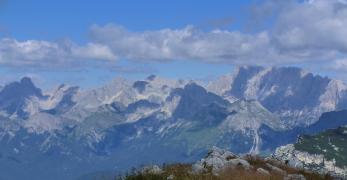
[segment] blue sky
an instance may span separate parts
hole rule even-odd
[[[88,30],[92,24],[97,24],[102,25],[110,23],[119,24],[133,31],[137,31],[154,30],[166,28],[180,28],[190,25],[198,26],[205,29],[210,29],[214,27],[213,21],[228,18],[233,19],[232,24],[221,25],[222,28],[235,29],[240,29],[242,22],[242,12],[247,5],[248,1],[243,0],[235,1],[222,0],[217,3],[214,1],[189,1],[184,0],[168,1],[154,0],[150,2],[146,1],[126,0],[121,1],[107,0],[98,1],[66,0],[55,1],[37,0],[19,1],[21,0],[13,0],[9,1],[3,1],[0,8],[0,17],[1,37],[8,37],[23,41],[30,39],[40,40],[57,41],[68,38],[80,44],[82,44],[88,41]],[[10,79],[19,78],[18,76],[37,74],[43,76],[40,80],[45,87],[53,84],[65,82],[70,83],[78,83],[83,86],[89,87],[99,83],[98,80],[106,81],[118,75],[127,76],[135,78],[141,78],[149,74],[153,73],[169,77],[192,78],[205,78],[209,76],[218,75],[231,71],[232,67],[218,64],[212,65],[211,64],[182,61],[169,63],[158,63],[148,64],[127,62],[123,60],[122,64],[143,66],[148,69],[144,72],[121,72],[89,68],[85,71],[79,72],[45,72],[41,70],[24,70],[20,68],[15,70],[2,67],[0,73],[13,74]]]
[[[247,0],[191,1],[183,0],[169,1],[155,0],[151,1],[119,0],[86,1],[78,0],[71,1],[65,0],[56,1],[36,0],[21,1],[17,0],[5,1],[0,2],[0,66],[1,84],[25,76],[30,76],[44,89],[63,83],[78,85],[86,88],[98,86],[117,76],[132,78],[143,78],[151,74],[174,78],[211,79],[232,71],[233,67],[240,65],[289,66],[300,66],[321,74],[335,75],[342,78],[347,67],[345,55],[346,42],[340,40],[339,35],[344,34],[346,19],[340,12],[345,10],[343,0],[290,1],[258,0]],[[337,4],[341,9],[334,9]],[[333,36],[325,36],[326,32]],[[330,23],[342,21],[338,24]]]
[[[6,29],[8,34],[19,39],[24,40],[31,38],[36,39],[53,40],[67,37],[82,42],[87,38],[88,28],[93,24],[98,24],[103,25],[109,23],[119,24],[128,28],[134,31],[153,30],[165,28],[180,28],[190,24],[201,26],[207,26],[209,21],[231,17],[235,19],[232,26],[227,28],[241,28],[238,23],[242,23],[242,14],[247,5],[251,1],[245,0],[241,0],[229,1],[225,0],[215,1],[189,1],[180,0],[172,1],[165,1],[155,0],[151,1],[121,0],[84,1],[80,0],[70,1],[66,0],[56,1],[34,0],[22,1],[16,0],[2,2],[1,16],[2,27]]]

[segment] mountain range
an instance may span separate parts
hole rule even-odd
[[[147,163],[182,162],[191,162],[197,160],[211,147],[215,145],[238,153],[271,154],[278,146],[295,142],[300,133],[312,134],[347,124],[344,116],[347,105],[347,86],[341,81],[319,76],[294,67],[274,67],[242,66],[232,73],[207,83],[190,80],[177,80],[158,77],[153,75],[139,81],[117,78],[100,88],[85,90],[75,86],[61,85],[50,92],[43,92],[28,78],[4,85],[0,92],[0,166],[4,168],[4,173],[0,174],[0,179],[7,179],[31,177],[35,179],[73,179],[88,173],[106,170],[121,171]],[[334,119],[328,115],[333,112],[342,114]],[[163,152],[167,156],[160,156]]]

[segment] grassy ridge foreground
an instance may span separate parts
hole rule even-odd
[[[135,171],[124,177],[119,177],[115,179],[136,180],[171,180],[175,179],[180,180],[276,180],[291,179],[289,174],[297,175],[301,175],[307,180],[329,180],[334,179],[326,174],[325,176],[302,170],[291,168],[283,164],[279,164],[259,157],[248,156],[245,158],[249,163],[253,167],[249,169],[245,169],[241,167],[227,168],[221,170],[217,175],[210,170],[206,172],[200,173],[192,173],[192,165],[188,164],[179,164],[163,165],[161,173],[156,173],[139,171]],[[269,168],[267,164],[271,164],[279,168],[286,173],[282,173],[273,170]],[[268,172],[268,174],[259,172],[258,170],[260,168]]]

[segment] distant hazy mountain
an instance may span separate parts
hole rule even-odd
[[[266,148],[267,147],[275,147],[280,146],[284,144],[293,143],[297,141],[298,136],[305,134],[308,135],[314,135],[318,133],[322,132],[328,129],[335,129],[339,127],[347,125],[347,110],[343,110],[339,111],[334,111],[323,113],[319,119],[313,124],[309,126],[305,127],[296,127],[292,129],[288,129],[283,131],[274,130],[268,126],[264,125],[259,128],[259,135],[262,140],[262,147]],[[270,152],[274,150],[269,149],[263,149],[263,151],[267,151]]]
[[[85,91],[74,86],[62,85],[50,92],[42,93],[40,89],[35,87],[29,78],[24,78],[20,81],[5,85],[0,92],[0,167],[5,167],[5,173],[0,175],[0,179],[24,178],[29,176],[38,179],[66,178],[70,179],[89,172],[108,169],[123,170],[142,164],[166,162],[189,161],[196,160],[210,148],[215,145],[240,153],[271,153],[277,146],[294,142],[297,135],[303,132],[317,132],[343,124],[345,120],[338,117],[330,123],[319,117],[322,113],[343,108],[347,105],[345,98],[346,87],[342,82],[324,77],[316,76],[297,68],[279,68],[241,67],[233,74],[227,75],[218,80],[210,82],[207,86],[194,81],[166,79],[152,75],[143,80],[136,81],[118,78],[100,88]],[[38,173],[42,168],[46,171]],[[163,152],[166,156],[159,156]]]
[[[245,66],[237,69],[237,71],[232,75],[222,77],[222,79],[209,84],[208,89],[226,98],[241,98],[258,100],[266,109],[280,116],[281,120],[290,127],[302,125],[308,125],[314,123],[322,113],[335,110],[346,108],[346,93],[347,87],[343,82],[311,74],[299,68],[289,67],[276,67],[266,68],[254,66]]]

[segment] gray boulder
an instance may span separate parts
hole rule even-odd
[[[259,168],[255,171],[258,171],[256,172],[262,175],[270,175],[269,171],[266,170],[262,168]]]
[[[268,163],[266,163],[266,165],[271,171],[271,172],[282,175],[286,175],[287,174],[286,171],[283,170],[279,168]]]
[[[249,169],[251,166],[248,161],[245,160],[240,158],[240,157],[229,151],[221,149],[217,147],[213,147],[210,151],[207,156],[194,164],[193,163],[192,169],[194,173],[209,172],[207,171],[212,170],[212,173],[217,174],[222,170],[226,168],[234,168],[239,167],[247,169]]]

